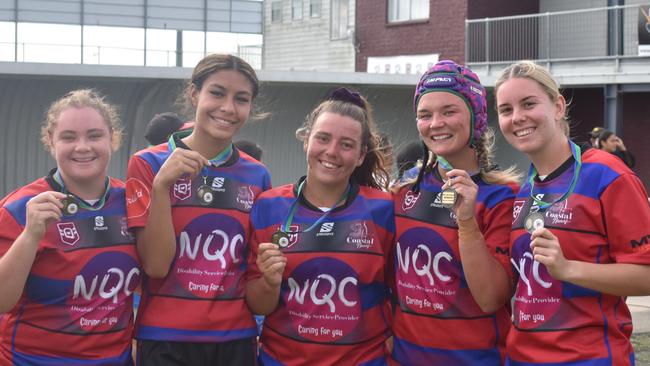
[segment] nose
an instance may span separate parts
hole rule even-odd
[[[86,151],[90,149],[90,145],[88,139],[84,137],[78,139],[76,144],[75,146],[75,150],[80,151]]]
[[[438,128],[444,126],[445,122],[444,116],[441,115],[436,113],[437,114],[432,115],[431,119],[429,123],[429,128],[432,129]]]
[[[223,102],[220,107],[220,110],[225,113],[231,114],[234,113],[235,107],[234,98],[231,96],[227,96],[229,97],[224,98]]]
[[[512,111],[512,121],[515,123],[519,123],[524,121],[525,119],[525,115],[524,111],[520,108],[516,107],[514,107]]]

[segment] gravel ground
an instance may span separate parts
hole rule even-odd
[[[631,339],[635,352],[636,366],[650,366],[650,333],[640,333],[638,334],[633,334]]]

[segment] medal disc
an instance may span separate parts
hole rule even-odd
[[[286,233],[282,231],[278,230],[273,234],[271,239],[272,243],[276,244],[280,247],[282,248],[286,248],[289,244],[289,235]]]
[[[72,195],[69,195],[62,200],[63,206],[63,213],[67,215],[73,215],[77,213],[79,209],[79,207],[74,198]]]
[[[525,219],[524,226],[527,232],[531,233],[535,230],[539,228],[543,228],[545,224],[544,221],[544,216],[542,213],[538,212],[534,212],[527,215]]]
[[[214,197],[211,187],[210,187],[206,185],[203,185],[198,188],[197,193],[198,196],[201,204],[205,205],[209,205],[213,201]]]
[[[452,188],[445,188],[440,194],[441,205],[446,208],[451,208],[455,205],[457,198],[458,195],[456,191]]]

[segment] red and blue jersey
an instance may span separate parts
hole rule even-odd
[[[534,261],[530,247],[530,235],[522,228],[527,214],[540,210],[531,197],[531,185],[526,183],[517,195],[514,205],[510,252],[516,278],[516,289],[513,305],[513,323],[507,342],[508,364],[522,366],[542,365],[583,366],[618,366],[633,365],[633,351],[629,340],[632,329],[631,316],[623,297],[610,295],[552,278],[544,265]],[[650,265],[650,247],[647,240],[650,236],[650,211],[647,200],[647,194],[639,178],[615,156],[597,149],[587,149],[582,156],[582,167],[573,193],[565,200],[555,203],[543,212],[546,227],[558,238],[566,259],[600,264],[621,263]],[[535,181],[533,193],[537,199],[552,203],[562,197],[568,189],[574,175],[574,160],[570,159],[543,181]]]
[[[313,206],[301,195],[290,228],[289,245],[282,249],[287,258],[277,308],[265,318],[261,341],[260,363],[264,365],[385,365],[385,341],[388,336],[386,269],[388,254],[394,238],[394,216],[390,194],[366,187],[352,185],[345,204],[332,210],[321,223],[309,231],[303,232],[323,215],[323,211]],[[263,193],[256,201],[250,216],[254,230],[251,245],[252,254],[249,260],[249,279],[259,278],[261,274],[255,264],[257,248],[260,243],[271,242],[271,237],[285,222],[296,196],[296,185],[286,185]]]
[[[412,184],[405,185],[398,190],[394,199],[396,219],[396,242],[392,270],[394,274],[394,293],[396,300],[393,325],[394,341],[393,360],[405,365],[502,365],[505,357],[505,338],[510,322],[510,317],[506,306],[492,314],[484,313],[474,299],[466,282],[459,251],[457,219],[452,211],[442,206],[440,197],[443,182],[434,171],[424,175],[419,192],[411,192]],[[491,254],[509,271],[508,247],[513,201],[517,187],[513,185],[486,184],[478,175],[473,178],[478,187],[475,218]],[[418,167],[406,175],[417,175]]]
[[[50,225],[40,243],[22,295],[16,305],[0,320],[0,365],[132,365],[131,346],[133,327],[132,293],[140,285],[140,270],[134,239],[127,229],[124,184],[117,180],[110,178],[105,202],[97,207],[79,205],[79,212],[72,215],[63,215],[61,220]],[[26,226],[26,202],[41,192],[62,189],[49,175],[13,192],[0,203],[0,256],[4,255]]]
[[[165,279],[151,279],[144,275],[141,302],[136,327],[136,338],[146,340],[197,342],[220,342],[257,336],[256,324],[245,302],[245,289],[244,276],[247,264],[248,243],[250,235],[249,215],[255,196],[270,187],[270,175],[263,165],[235,148],[229,159],[223,165],[206,167],[200,175],[193,179],[181,178],[170,189],[171,211],[177,247],[175,258]],[[126,187],[127,197],[128,225],[130,229],[146,226],[149,213],[153,179],[172,151],[170,145],[166,143],[143,150],[134,155],[129,162]],[[201,186],[210,185],[214,198],[208,206],[200,202],[197,192]],[[176,146],[187,148],[176,136]]]

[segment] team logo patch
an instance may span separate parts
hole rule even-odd
[[[226,190],[222,187],[224,187],[225,179],[224,177],[215,177],[212,182],[212,186],[211,184],[212,189],[216,191],[223,192]]]
[[[60,236],[61,242],[68,245],[73,246],[80,240],[80,236],[74,223],[72,222],[67,222],[65,223],[57,223],[57,228]]]
[[[300,227],[297,225],[291,225],[289,228],[289,233],[288,231],[289,237],[289,242],[286,248],[288,248],[292,246],[298,242],[299,238],[299,231]]]
[[[513,211],[513,218],[512,223],[514,223],[518,218],[522,210],[524,205],[525,205],[525,201],[517,200],[514,202]]]
[[[405,195],[402,204],[402,211],[406,211],[414,207],[418,200],[420,196],[420,192],[416,193],[412,192],[413,191],[408,190]]]
[[[335,222],[326,222],[321,225],[319,232],[315,235],[318,237],[319,236],[333,236],[334,234],[333,230]]]
[[[251,186],[246,185],[248,186],[245,186],[239,187],[238,191],[238,195],[236,201],[240,204],[242,205],[245,210],[250,210],[252,207],[254,199],[254,194],[251,187]]]
[[[144,215],[148,212],[151,202],[150,192],[146,185],[143,182],[136,178],[129,178],[126,183],[126,192],[127,214],[129,219],[133,219]]]
[[[191,179],[183,178],[176,181],[174,185],[173,192],[174,197],[180,200],[185,200],[191,197],[191,188],[192,184]]]
[[[374,242],[374,238],[369,238],[368,231],[367,227],[365,222],[360,222],[352,224],[351,228],[351,232],[348,236],[346,240],[347,244],[354,244],[357,249],[367,249],[371,247]]]

